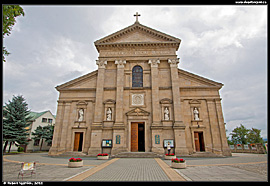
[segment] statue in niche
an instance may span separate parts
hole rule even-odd
[[[165,107],[164,112],[164,120],[170,120],[169,116],[169,112],[168,107]]]
[[[106,117],[107,115],[106,119],[107,121],[111,121],[112,119],[112,112],[110,107],[109,107],[106,112]]]
[[[82,109],[79,109],[78,114],[79,112],[79,116],[78,121],[83,121],[84,117],[84,109],[80,108]]]
[[[199,112],[197,108],[195,107],[193,112],[194,114],[194,120],[200,120],[199,117]]]

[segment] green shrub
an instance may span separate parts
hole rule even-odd
[[[17,150],[19,152],[24,152],[24,148],[19,146]]]

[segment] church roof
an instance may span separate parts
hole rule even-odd
[[[144,46],[149,45],[153,46],[158,45],[162,45],[164,46],[169,45],[173,46],[178,50],[181,40],[177,38],[156,30],[141,24],[137,21],[135,23],[127,27],[107,36],[100,39],[94,42],[95,46],[99,52],[99,49],[103,47],[124,46],[126,47],[131,46]]]

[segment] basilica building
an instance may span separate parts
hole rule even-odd
[[[228,146],[219,91],[224,84],[188,72],[178,67],[179,59],[176,54],[182,40],[143,25],[138,20],[137,13],[135,23],[112,34],[93,42],[99,54],[96,64],[98,69],[94,71],[58,86],[56,88],[59,93],[56,122],[52,145],[48,155],[59,155],[69,152],[80,152],[86,155],[95,156],[99,153],[105,152],[111,155],[116,155],[129,152],[150,152],[161,155],[167,154],[167,146],[171,145],[171,151],[179,156],[184,155],[192,156],[197,154],[230,156],[231,152]]]

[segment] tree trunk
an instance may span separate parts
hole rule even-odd
[[[43,138],[41,138],[41,140],[40,151],[41,151],[43,143]]]
[[[8,141],[5,141],[4,148],[3,149],[3,153],[7,152],[6,151],[6,148],[8,144]]]
[[[8,153],[10,153],[11,147],[13,142],[10,142],[10,144],[9,148]]]

